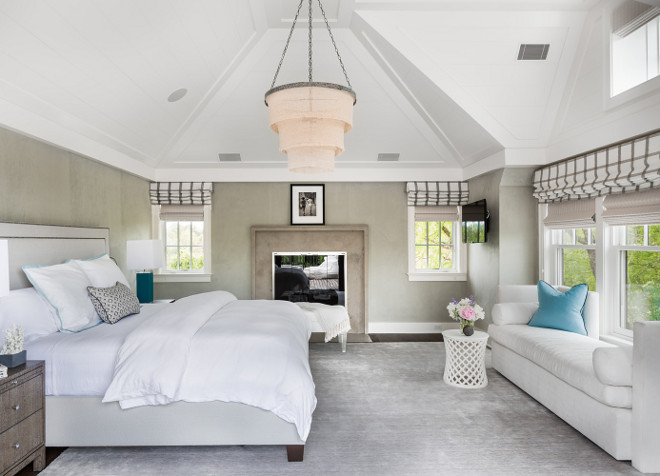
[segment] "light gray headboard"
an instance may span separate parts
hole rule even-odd
[[[109,228],[91,228],[60,226],[0,223],[0,240],[9,240],[9,254],[10,289],[28,288],[30,284],[22,270],[23,265],[47,265],[63,263],[68,258],[80,259],[93,257],[109,252]]]

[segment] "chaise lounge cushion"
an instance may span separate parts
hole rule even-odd
[[[571,332],[523,325],[509,325],[505,326],[491,325],[488,330],[491,338],[503,346],[530,360],[565,382],[578,389],[605,405],[623,408],[631,408],[632,402],[632,387],[607,385],[597,378],[594,370],[593,355],[595,349],[617,347],[612,345]]]

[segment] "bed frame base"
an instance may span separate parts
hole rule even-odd
[[[46,445],[63,447],[118,446],[207,446],[230,445],[286,445],[288,461],[303,461],[304,443],[299,437],[295,425],[285,421],[268,411],[238,403],[214,402],[201,402],[197,403],[179,402],[161,406],[148,406],[122,410],[117,403],[102,403],[100,397],[63,397],[47,396],[46,401]]]

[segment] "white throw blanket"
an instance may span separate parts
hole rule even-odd
[[[317,321],[325,333],[325,342],[328,342],[339,334],[348,332],[351,328],[350,323],[350,318],[346,309],[344,306],[335,305],[333,306],[320,303],[302,302],[298,302],[297,304],[301,309],[314,315]]]
[[[199,402],[214,401],[237,402],[261,408],[272,412],[284,420],[295,424],[301,439],[305,441],[308,435],[316,402],[314,387],[308,360],[308,340],[311,333],[307,318],[301,310],[291,303],[282,301],[239,301],[229,293],[218,291],[186,297],[168,305],[129,334],[119,351],[113,379],[104,397],[103,402],[118,401],[122,408],[164,404],[176,401]]]

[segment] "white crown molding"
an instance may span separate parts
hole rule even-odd
[[[406,164],[384,165],[376,162],[372,165],[360,165],[336,164],[335,172],[316,174],[307,174],[293,173],[288,170],[285,163],[256,164],[252,163],[232,165],[227,167],[201,168],[183,168],[155,169],[155,181],[196,181],[233,182],[303,182],[307,181],[318,182],[396,182],[437,180],[442,181],[458,181],[463,180],[463,173],[461,169],[445,169],[433,164],[413,166]]]

